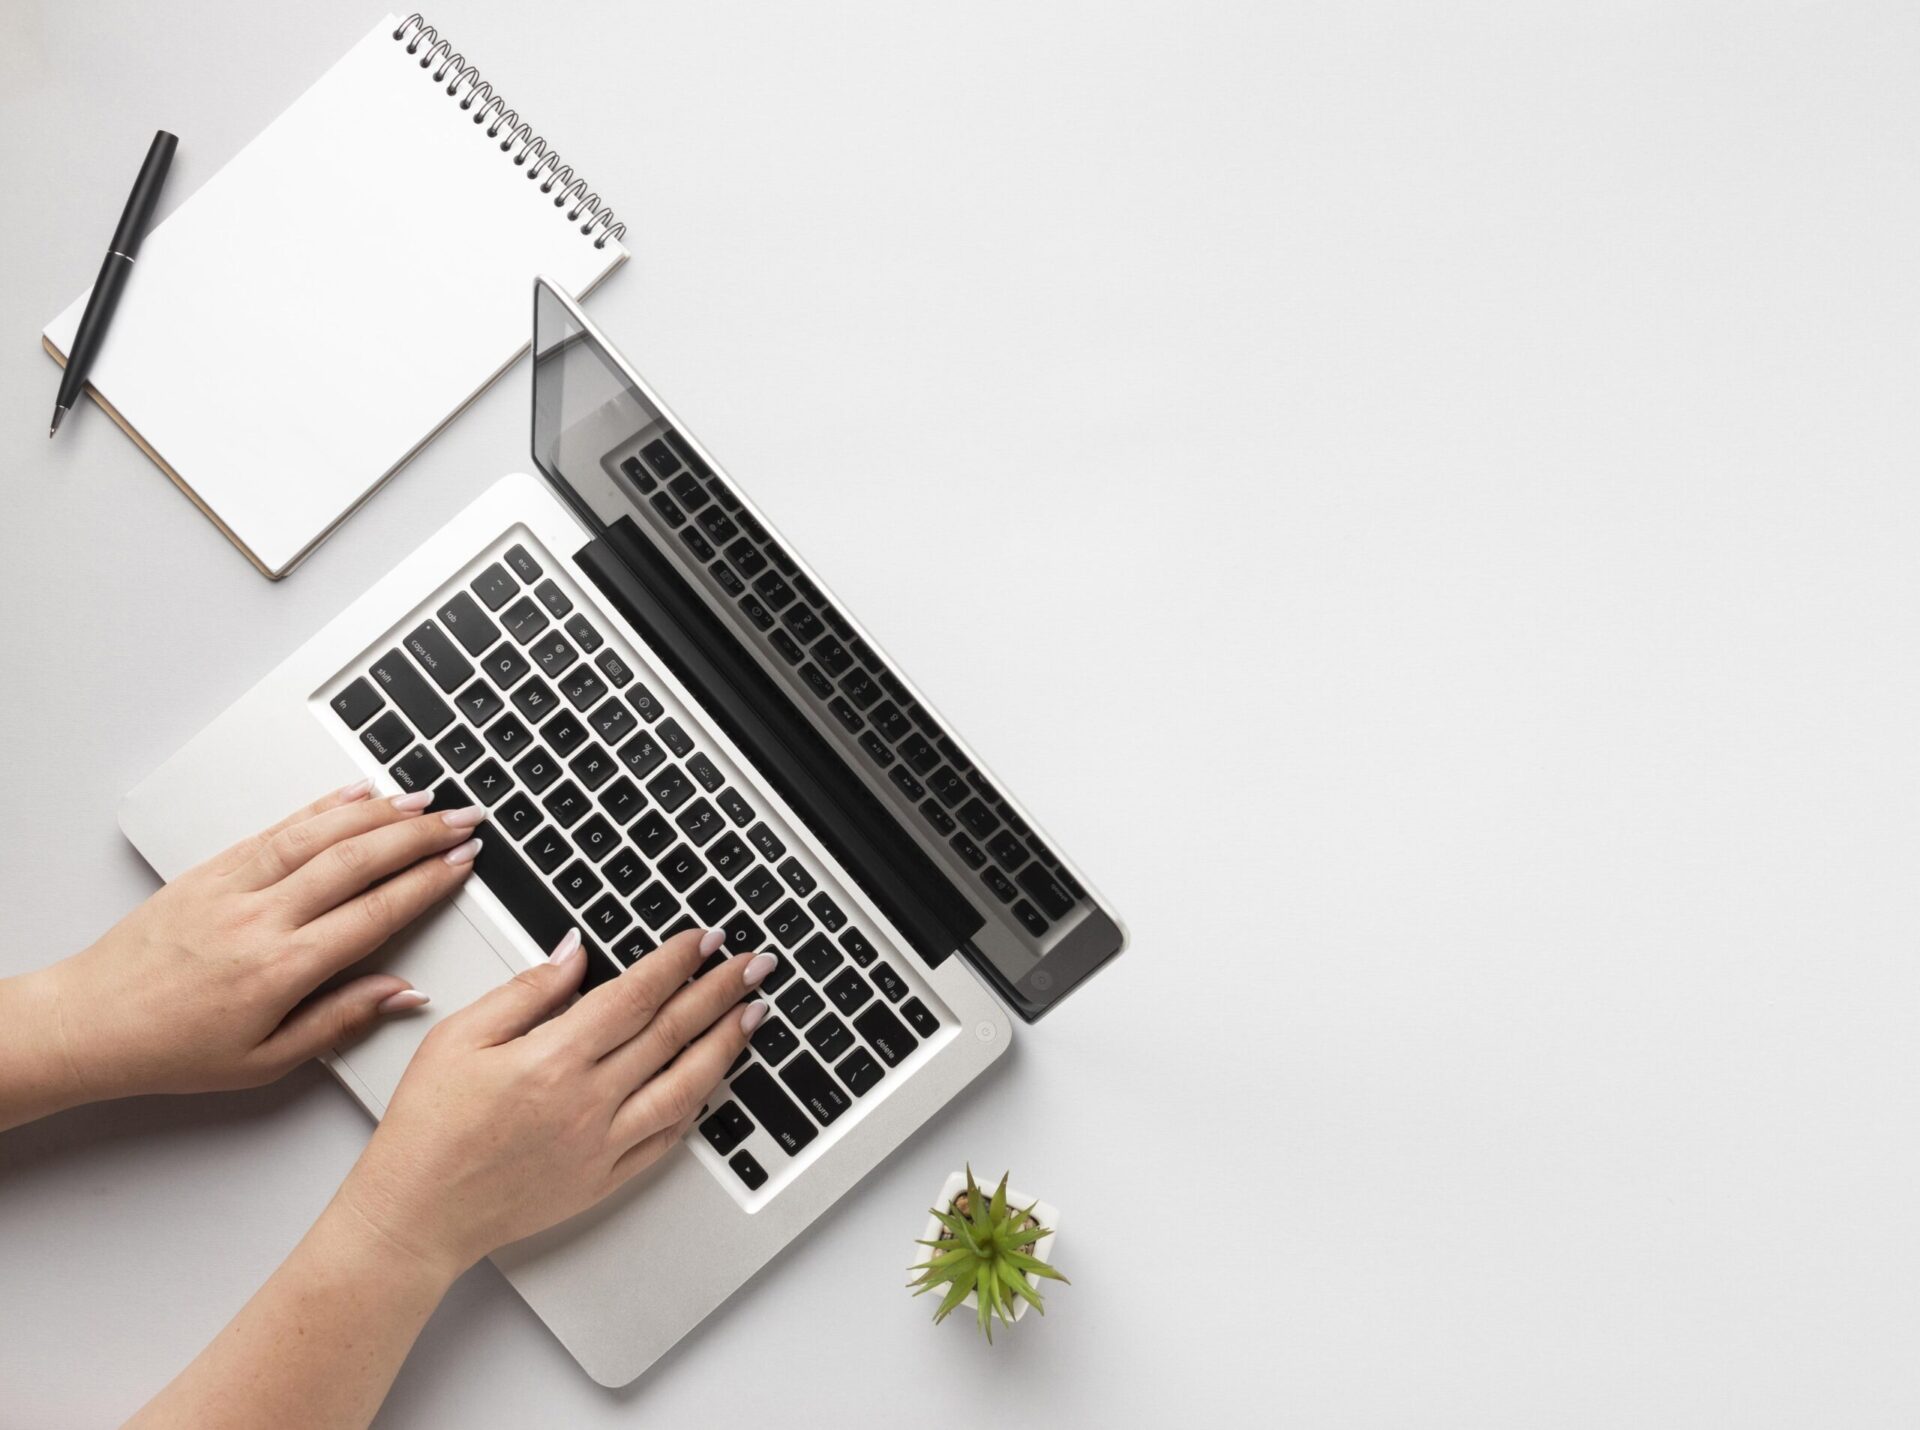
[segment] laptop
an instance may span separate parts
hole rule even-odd
[[[121,828],[167,879],[327,788],[371,774],[382,789],[435,791],[437,806],[486,805],[485,847],[462,891],[371,959],[434,995],[423,1015],[390,1022],[327,1060],[338,1079],[377,1118],[431,1024],[542,957],[575,926],[588,944],[590,984],[611,979],[681,928],[724,929],[727,954],[771,947],[783,957],[760,991],[771,1010],[682,1145],[603,1205],[492,1259],[592,1378],[612,1387],[635,1379],[1010,1047],[1013,1021],[1037,1021],[1123,948],[1126,934],[1109,905],[567,294],[543,280],[534,287],[532,473],[503,476],[128,795]]]

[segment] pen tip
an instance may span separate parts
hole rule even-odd
[[[48,434],[50,439],[54,436],[67,410],[64,406],[56,406]]]

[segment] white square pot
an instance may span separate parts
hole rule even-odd
[[[1022,1208],[1033,1202],[1032,1214],[1048,1232],[1035,1244],[1033,1256],[1051,1264],[1051,1253],[1059,1228],[1058,1210],[1044,1201],[1038,1201],[1018,1191],[1010,1183],[1007,1195],[1009,1207]],[[954,1198],[966,1189],[967,1179],[964,1170],[951,1173],[929,1212],[923,1239],[935,1242],[946,1230],[933,1214],[933,1209],[946,1210]],[[1024,1299],[1016,1297],[1013,1318],[1016,1323],[1032,1308]],[[916,1245],[912,1263],[924,1262],[934,1253],[932,1248]],[[971,1291],[961,1305],[977,1313],[977,1295]],[[992,1184],[980,1186],[983,1194],[990,1196],[998,1184],[997,1179]],[[1035,1287],[1044,1292],[1044,1283]]]

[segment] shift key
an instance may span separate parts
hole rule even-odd
[[[370,672],[387,694],[421,733],[431,739],[453,722],[453,713],[412,663],[399,649],[395,648],[377,660]]]
[[[817,1137],[817,1130],[801,1111],[799,1107],[777,1084],[765,1068],[755,1062],[733,1080],[731,1086],[733,1094],[789,1156],[796,1153]]]

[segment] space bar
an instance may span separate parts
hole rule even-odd
[[[518,853],[506,832],[489,822],[476,831],[484,844],[474,864],[475,875],[483,882],[541,950],[549,952],[576,922],[572,914]],[[436,788],[432,809],[461,807],[473,802],[457,781],[447,780]],[[585,985],[593,986],[617,970],[611,960],[589,945],[589,967]]]

